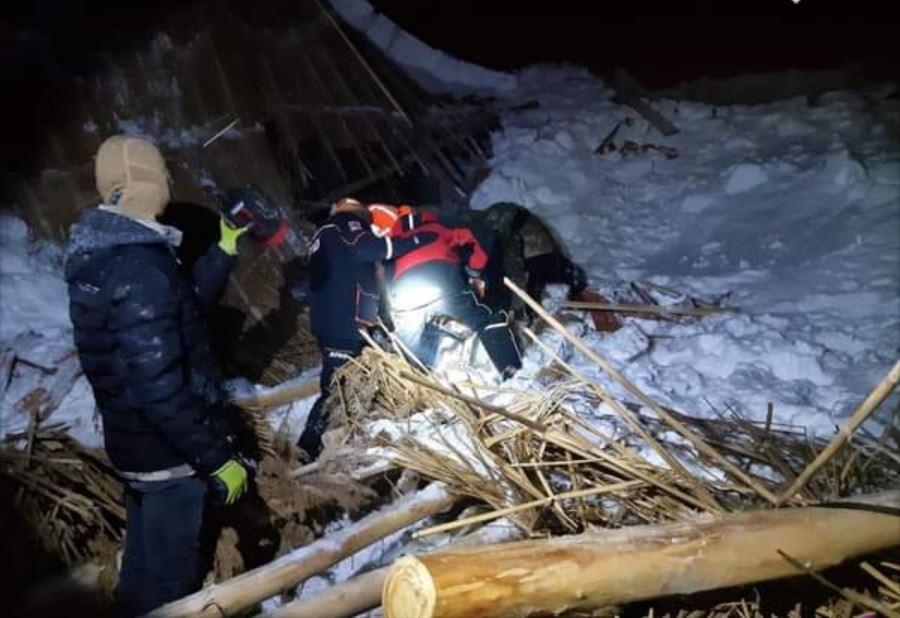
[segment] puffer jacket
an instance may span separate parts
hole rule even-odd
[[[210,474],[229,459],[231,451],[221,414],[224,397],[220,377],[212,355],[203,314],[222,294],[235,259],[214,246],[193,265],[192,277],[182,270],[172,247],[162,231],[112,211],[100,208],[87,211],[72,228],[66,259],[66,272],[75,342],[103,420],[105,447],[113,465],[124,473],[143,473],[189,466],[201,474]]]

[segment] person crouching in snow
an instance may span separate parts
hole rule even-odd
[[[423,233],[395,239],[388,236],[376,236],[372,231],[370,214],[365,205],[351,198],[344,198],[334,204],[329,217],[315,232],[309,250],[308,273],[308,298],[310,310],[311,329],[321,353],[320,393],[310,412],[298,443],[311,461],[317,459],[322,449],[322,437],[328,425],[329,419],[326,403],[333,387],[332,381],[335,371],[362,351],[364,339],[360,331],[377,324],[380,302],[376,268],[379,263],[398,258],[437,239],[437,233]]]
[[[530,308],[502,284],[502,275],[507,276],[539,303],[548,284],[563,284],[567,286],[569,300],[579,300],[587,288],[588,282],[584,270],[567,256],[563,247],[546,224],[524,206],[509,202],[496,202],[483,211],[472,211],[472,216],[477,216],[480,223],[492,230],[495,244],[491,250],[492,261],[496,267],[487,275],[492,292],[488,301],[492,306],[512,309],[518,319],[530,319],[534,317]]]
[[[410,210],[398,217],[390,232],[395,241],[425,232],[437,234],[437,240],[426,247],[419,247],[385,267],[385,278],[392,310],[397,325],[396,334],[424,365],[433,367],[436,362],[439,343],[433,318],[447,317],[463,324],[476,334],[503,381],[521,368],[522,362],[507,314],[493,311],[481,301],[485,293],[483,271],[488,264],[488,257],[472,230],[464,226],[452,226],[442,223],[434,212],[414,212]]]
[[[156,222],[170,200],[170,177],[162,155],[151,142],[121,135],[104,140],[95,157],[95,177],[102,204],[83,213],[71,229],[65,269],[76,348],[103,420],[105,450],[124,481],[127,518],[125,544],[114,606],[118,616],[137,616],[199,589],[208,557],[202,542],[208,494],[221,494],[230,505],[246,490],[248,472],[236,455],[223,421],[225,396],[202,316],[221,296],[236,260],[238,238],[244,231],[221,223],[221,240],[194,264],[191,276],[183,272],[174,252],[182,233]]]

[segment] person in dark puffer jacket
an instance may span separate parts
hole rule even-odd
[[[375,325],[378,319],[380,298],[376,264],[402,256],[416,248],[434,241],[438,235],[425,233],[398,240],[377,236],[372,232],[369,212],[363,204],[351,198],[344,198],[335,203],[328,218],[316,231],[310,247],[308,292],[311,326],[322,356],[322,368],[320,374],[320,395],[311,409],[298,443],[311,461],[317,459],[322,449],[322,436],[327,428],[329,416],[325,405],[331,392],[334,372],[362,351],[364,340],[359,331]]]
[[[222,419],[224,395],[204,325],[204,311],[218,301],[236,259],[236,242],[242,231],[222,225],[222,240],[194,264],[192,276],[182,271],[173,247],[180,239],[180,231],[155,222],[169,201],[169,175],[160,152],[150,142],[118,135],[102,143],[95,162],[96,183],[104,204],[84,212],[71,230],[66,259],[66,275],[76,347],[102,417],[106,453],[126,483],[127,532],[116,600],[116,614],[134,617],[199,589],[205,558],[201,544],[209,488],[221,489],[229,504],[238,498],[246,488],[247,472],[232,450]]]

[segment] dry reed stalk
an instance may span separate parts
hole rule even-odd
[[[894,611],[883,604],[865,594],[861,594],[853,590],[840,587],[796,559],[790,556],[781,550],[778,550],[778,554],[797,569],[816,579],[818,582],[844,597],[850,602],[871,610],[876,611],[881,613],[889,618],[900,618],[900,613]]]
[[[561,500],[600,495],[633,488],[642,485],[642,481],[629,481],[613,485],[590,488],[553,495],[544,498],[465,518],[419,530],[412,534],[413,538],[417,538],[451,530],[475,523],[480,523],[517,513],[521,511],[552,504]]]
[[[795,496],[809,480],[849,439],[858,426],[862,424],[894,390],[900,380],[900,360],[898,360],[887,374],[845,423],[838,434],[820,454],[803,471],[791,485],[778,499],[779,504]]]
[[[746,474],[692,432],[682,423],[668,413],[609,363],[592,350],[579,338],[572,334],[539,304],[510,280],[504,276],[504,283],[508,287],[558,332],[642,403],[651,409],[673,429],[700,451],[713,459],[731,473],[762,496],[775,505],[779,502],[778,497]],[[705,492],[703,497],[714,505],[718,506],[714,499]]]
[[[634,416],[630,411],[613,398],[597,383],[589,380],[575,368],[562,359],[534,334],[527,326],[524,331],[529,337],[560,364],[576,379],[589,386],[601,400],[608,403],[623,419],[626,423],[644,439],[646,443],[664,459],[675,472],[689,483],[698,499],[704,503],[704,508],[717,512],[721,512],[721,508],[712,496],[698,485],[685,467],[654,438]]]

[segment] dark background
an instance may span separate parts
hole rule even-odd
[[[648,86],[660,88],[698,77],[726,77],[756,71],[833,68],[851,61],[864,61],[858,66],[879,76],[899,74],[898,18],[887,15],[888,2],[850,0],[840,3],[821,0],[767,0],[671,1],[553,0],[545,2],[495,0],[371,0],[374,6],[418,38],[455,56],[491,68],[510,70],[541,62],[580,64],[601,75],[622,66]],[[194,0],[118,0],[5,0],[0,3],[0,64],[3,68],[0,107],[5,129],[0,134],[0,171],[16,169],[48,125],[72,106],[70,85],[75,77],[89,77],[102,54],[126,54],[143,47],[153,33],[172,24],[173,7],[194,7]],[[252,7],[251,18],[273,27],[291,26],[284,17],[302,0],[221,0],[222,6],[241,4]]]
[[[371,0],[374,7],[426,43],[466,60],[497,69],[514,69],[541,62],[582,64],[600,75],[620,66],[635,74],[652,87],[667,87],[689,78],[734,76],[739,73],[789,69],[818,69],[835,67],[858,59],[876,68],[890,62],[896,69],[900,52],[900,20],[887,14],[887,3],[849,1],[840,3],[817,0],[801,0],[797,5],[789,0],[654,1],[562,0],[532,3],[497,0],[418,1],[399,0]]]

